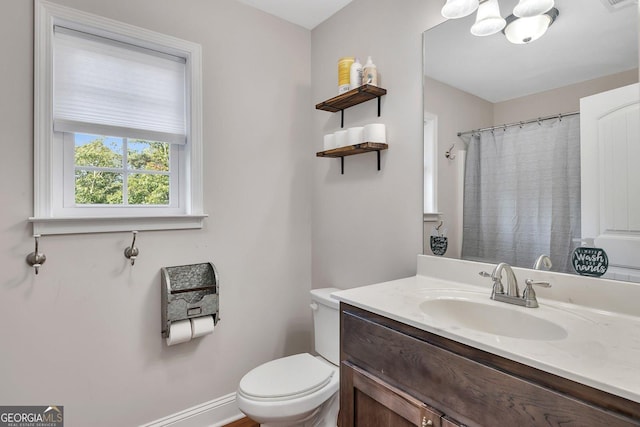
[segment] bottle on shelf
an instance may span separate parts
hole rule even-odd
[[[371,56],[369,56],[366,63],[363,68],[362,84],[367,84],[377,86],[378,84],[377,67],[372,61]]]
[[[350,75],[351,65],[354,61],[354,57],[341,57],[338,62],[338,95],[350,91]]]
[[[363,67],[358,58],[356,57],[354,62],[351,64],[350,73],[350,84],[349,89],[351,90],[361,86],[363,78]]]

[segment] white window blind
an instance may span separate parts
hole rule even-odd
[[[185,59],[133,45],[56,26],[54,38],[54,103],[53,119],[55,131],[90,133],[182,144],[186,143],[186,72]]]

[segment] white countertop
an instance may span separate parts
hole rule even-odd
[[[331,295],[339,300],[406,324],[539,369],[640,403],[640,317],[543,298],[538,294],[539,308],[526,308],[490,300],[490,288],[466,284],[423,275],[412,277],[341,291]],[[453,325],[430,316],[420,308],[420,304],[430,298],[448,294],[471,295],[475,298],[481,298],[485,294],[488,311],[493,304],[515,310],[525,310],[527,314],[559,324],[567,331],[567,336],[560,339],[550,340],[532,340],[496,335]]]

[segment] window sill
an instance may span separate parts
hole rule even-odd
[[[423,213],[423,221],[426,222],[434,222],[439,221],[442,214],[443,213],[435,212],[433,213]]]
[[[159,230],[196,229],[202,229],[204,218],[209,216],[205,214],[197,215],[157,216],[122,217],[77,217],[51,218],[31,217],[27,220],[33,224],[33,234],[45,235],[74,234],[91,233],[118,232],[136,230],[140,231]]]

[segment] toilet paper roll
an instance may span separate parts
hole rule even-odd
[[[347,130],[342,130],[334,132],[335,138],[336,148],[344,147],[345,146],[349,145],[348,142]]]
[[[325,151],[330,150],[336,148],[335,138],[335,134],[328,134],[324,135],[324,149]]]
[[[214,330],[214,321],[213,316],[203,316],[190,319],[191,333],[191,338],[196,338],[208,334],[212,333]]]
[[[169,335],[166,339],[167,346],[170,346],[190,341],[191,340],[192,332],[191,322],[188,320],[180,320],[182,321],[172,322],[169,329]]]
[[[373,124],[369,124],[364,126],[363,134],[363,138],[364,142],[386,143],[386,128],[384,124],[378,123]]]
[[[348,144],[350,145],[354,145],[359,144],[363,142],[363,127],[352,127],[348,129],[347,130],[347,134]]]

